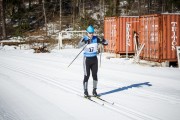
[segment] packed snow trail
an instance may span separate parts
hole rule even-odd
[[[1,50],[0,55],[0,120],[40,120],[38,119],[47,120],[60,120],[58,119],[69,120],[74,119],[81,120],[102,119],[107,120],[111,119],[116,120],[122,119],[127,120],[172,120],[178,120],[180,117],[179,110],[180,112],[180,84],[179,77],[180,79],[179,69],[175,68],[158,68],[144,67],[137,65],[135,65],[128,61],[117,59],[113,59],[109,60],[105,59],[105,53],[102,59],[102,66],[99,70],[99,74],[98,93],[102,95],[101,98],[115,103],[111,105],[99,100],[95,99],[97,102],[104,103],[104,106],[98,105],[83,98],[77,95],[83,95],[82,82],[83,77],[82,60],[82,56],[79,56],[69,69],[67,66],[74,57],[79,51],[78,49],[65,49],[57,52],[56,50],[49,54],[33,54],[32,51],[16,50]],[[92,92],[92,78],[89,79],[89,91]]]

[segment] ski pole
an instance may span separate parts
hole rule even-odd
[[[98,67],[101,67],[101,62],[102,50],[102,46],[101,44],[100,51],[100,66]]]
[[[101,48],[100,46],[100,56],[99,67],[101,67],[101,57],[102,53]]]
[[[68,66],[69,67],[75,60],[85,48],[88,44],[87,43],[79,53]]]

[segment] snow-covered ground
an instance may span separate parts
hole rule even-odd
[[[132,60],[128,60],[116,58],[106,59],[106,52],[102,56],[102,62],[98,72],[99,81],[98,84],[98,92],[101,96],[101,98],[114,103],[114,105],[104,102],[104,106],[95,103],[83,98],[79,95],[83,95],[83,88],[82,84],[83,78],[82,55],[80,55],[74,63],[68,68],[67,67],[81,49],[72,49],[54,50],[50,53],[35,54],[32,50],[20,50],[9,47],[5,47],[0,49],[0,120],[179,120],[180,116],[180,69],[176,68],[154,67],[143,66],[132,63]],[[92,76],[89,80],[89,92],[91,95],[92,87]],[[103,102],[94,98],[99,103]]]

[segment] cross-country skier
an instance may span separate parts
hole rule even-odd
[[[84,36],[79,43],[79,47],[83,46],[83,45],[87,44],[87,45],[84,50],[84,57],[83,61],[84,75],[83,85],[84,91],[84,95],[85,97],[89,97],[88,90],[88,80],[90,75],[90,71],[91,71],[93,79],[93,90],[92,92],[93,96],[97,96],[97,91],[96,93],[98,78],[97,79],[98,65],[98,61],[97,57],[98,51],[98,44],[107,45],[108,45],[108,42],[104,39],[101,40],[101,39],[96,36],[92,35],[94,34],[94,30],[93,26],[90,25],[86,30],[87,32],[87,36]]]

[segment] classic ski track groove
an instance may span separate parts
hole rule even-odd
[[[74,90],[72,86],[68,86],[58,82],[52,79],[51,77],[42,75],[38,73],[34,73],[36,72],[26,70],[21,67],[15,66],[14,64],[14,67],[6,65],[5,65],[1,63],[0,66],[1,66],[10,70],[23,74],[36,78],[40,80],[56,86],[59,88],[60,88],[70,93],[76,94],[80,94],[81,92],[81,90],[75,89]],[[119,113],[125,116],[135,120],[159,120],[159,119],[142,113],[136,111],[126,107],[124,107],[116,103],[113,104],[115,105],[112,105],[106,104],[104,101],[105,105],[103,107],[107,108],[111,110]],[[74,92],[75,91],[77,92]]]
[[[140,90],[135,92],[137,93],[133,93],[138,95],[142,93],[142,92],[150,95],[150,97],[155,99],[156,101],[156,99],[164,101],[167,101],[171,103],[180,103],[180,99],[169,96],[163,95],[159,93],[155,92],[157,93],[146,90],[138,89]],[[118,88],[120,86],[116,86],[118,85],[110,81],[106,81],[106,84],[105,82],[99,83],[101,84],[109,86],[110,85],[114,86]],[[21,57],[20,61],[21,60],[22,62],[22,59],[26,59],[26,58],[19,55],[15,56],[14,54],[13,57],[17,58]],[[44,61],[44,59],[39,60],[37,61],[42,61],[40,60]],[[56,63],[56,62],[59,63],[57,61],[52,61]],[[29,57],[27,58],[34,59],[30,57]],[[124,84],[124,86],[128,86],[126,85]],[[60,69],[63,70],[63,69],[64,68]],[[49,60],[51,59],[46,59]],[[27,63],[30,64],[32,63]],[[134,80],[133,82],[135,82]],[[54,64],[53,65],[54,67]]]
[[[142,89],[138,91],[137,90],[135,94],[140,94],[138,93],[146,92],[146,94],[148,94],[155,99],[157,99],[165,101],[170,101],[172,103],[180,103],[180,99],[165,95],[163,95],[159,93],[156,92],[156,94],[153,90],[153,92],[146,90],[143,89],[142,91]],[[20,60],[24,59],[28,59],[27,58],[32,60],[35,61],[44,61],[49,62],[47,61],[52,61],[51,59],[38,59],[34,60],[34,58],[26,56],[27,57],[23,57],[19,55],[16,55],[16,56],[13,54],[7,53],[11,55],[11,57],[14,56],[12,57],[18,58],[20,57],[21,59]],[[118,84],[116,84],[110,81],[106,81],[106,83],[102,83],[100,84],[109,85],[107,86],[112,85],[116,87],[120,87],[116,85]],[[57,61],[53,60],[53,64],[54,63],[59,63],[58,59]],[[112,71],[116,72],[116,70],[112,70]],[[135,82],[136,85],[136,81],[131,80],[134,82]],[[138,75],[139,74],[133,73],[134,74]],[[124,86],[126,86],[125,83]],[[147,76],[146,74],[145,76]],[[63,68],[62,69],[63,71]]]

